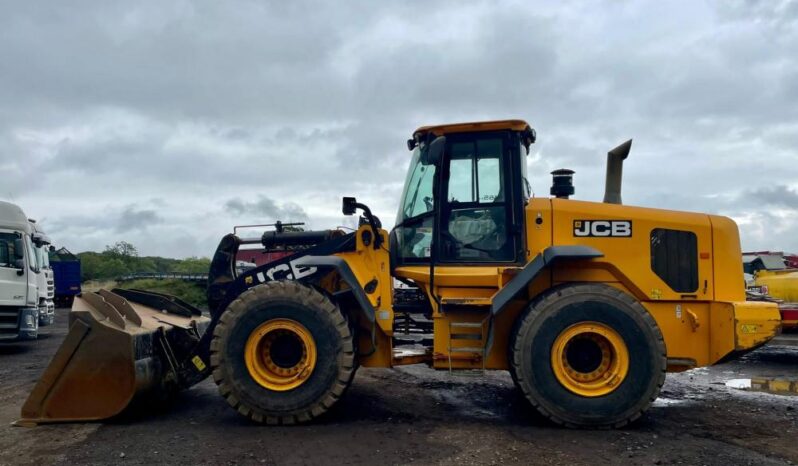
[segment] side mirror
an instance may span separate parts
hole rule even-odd
[[[356,214],[356,206],[357,202],[355,197],[343,197],[342,204],[342,213],[347,216]]]
[[[424,165],[431,165],[438,166],[442,159],[446,143],[446,136],[439,136],[430,143],[421,154],[421,163]]]
[[[24,273],[25,268],[25,264],[24,259],[16,259],[14,262],[14,267],[18,270],[18,274],[21,275]]]
[[[32,236],[32,240],[37,248],[41,247],[46,244],[48,244],[48,242],[47,237],[40,233],[34,233]]]

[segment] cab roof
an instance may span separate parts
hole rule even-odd
[[[29,234],[32,230],[28,219],[20,207],[14,204],[8,202],[0,201],[0,228],[20,231]]]
[[[529,124],[523,120],[497,120],[495,121],[471,122],[440,125],[424,126],[420,127],[414,131],[413,137],[418,138],[429,133],[439,136],[447,134],[470,132],[493,131],[505,130],[520,131],[525,131],[530,128]]]

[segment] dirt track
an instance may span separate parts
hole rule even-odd
[[[11,427],[27,394],[65,334],[66,310],[58,310],[56,325],[41,330],[46,335],[37,342],[0,346],[0,464],[341,464],[497,464],[502,463],[535,464],[777,464],[798,463],[798,397],[736,390],[725,386],[725,380],[763,375],[798,377],[798,347],[768,346],[732,363],[668,376],[662,396],[642,419],[627,429],[612,431],[576,431],[554,427],[531,412],[515,390],[507,373],[493,373],[481,378],[459,377],[417,366],[394,370],[360,370],[348,395],[321,421],[307,426],[272,428],[252,425],[228,407],[209,380],[182,394],[168,412],[138,414],[111,423],[44,426],[30,429]]]

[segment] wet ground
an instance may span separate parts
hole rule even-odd
[[[742,390],[725,386],[731,379],[798,377],[798,346],[776,345],[764,347],[738,361],[668,376],[661,396],[643,418],[624,430],[580,431],[557,428],[535,415],[518,395],[507,373],[491,373],[481,378],[455,376],[418,366],[392,370],[360,370],[348,395],[321,421],[305,426],[272,428],[252,425],[228,407],[209,380],[183,393],[168,411],[138,415],[108,423],[57,425],[24,428],[9,426],[18,417],[20,406],[65,334],[66,310],[58,310],[56,325],[44,329],[40,341],[0,346],[0,465],[9,464],[384,464],[672,464],[743,465],[798,464],[798,397]]]

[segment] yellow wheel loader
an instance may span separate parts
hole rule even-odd
[[[208,277],[208,317],[176,298],[133,289],[84,293],[74,301],[68,336],[23,407],[20,424],[105,419],[121,412],[136,398],[163,396],[212,376],[222,396],[241,414],[258,423],[291,424],[309,421],[327,412],[345,393],[359,366],[387,368],[420,363],[445,371],[508,370],[519,389],[539,412],[558,424],[573,427],[619,427],[637,419],[657,397],[668,371],[680,371],[721,361],[764,344],[780,330],[776,304],[745,301],[738,231],[733,221],[725,217],[620,205],[621,166],[630,151],[631,140],[608,152],[605,202],[573,201],[573,171],[556,170],[550,197],[534,197],[528,184],[526,157],[537,135],[525,121],[511,120],[421,127],[407,140],[412,156],[394,228],[388,233],[367,206],[344,197],[343,214],[362,213],[357,231],[268,231],[256,239],[227,234],[216,249]],[[240,273],[235,270],[235,256],[240,245],[257,243],[294,250],[292,256]]]

